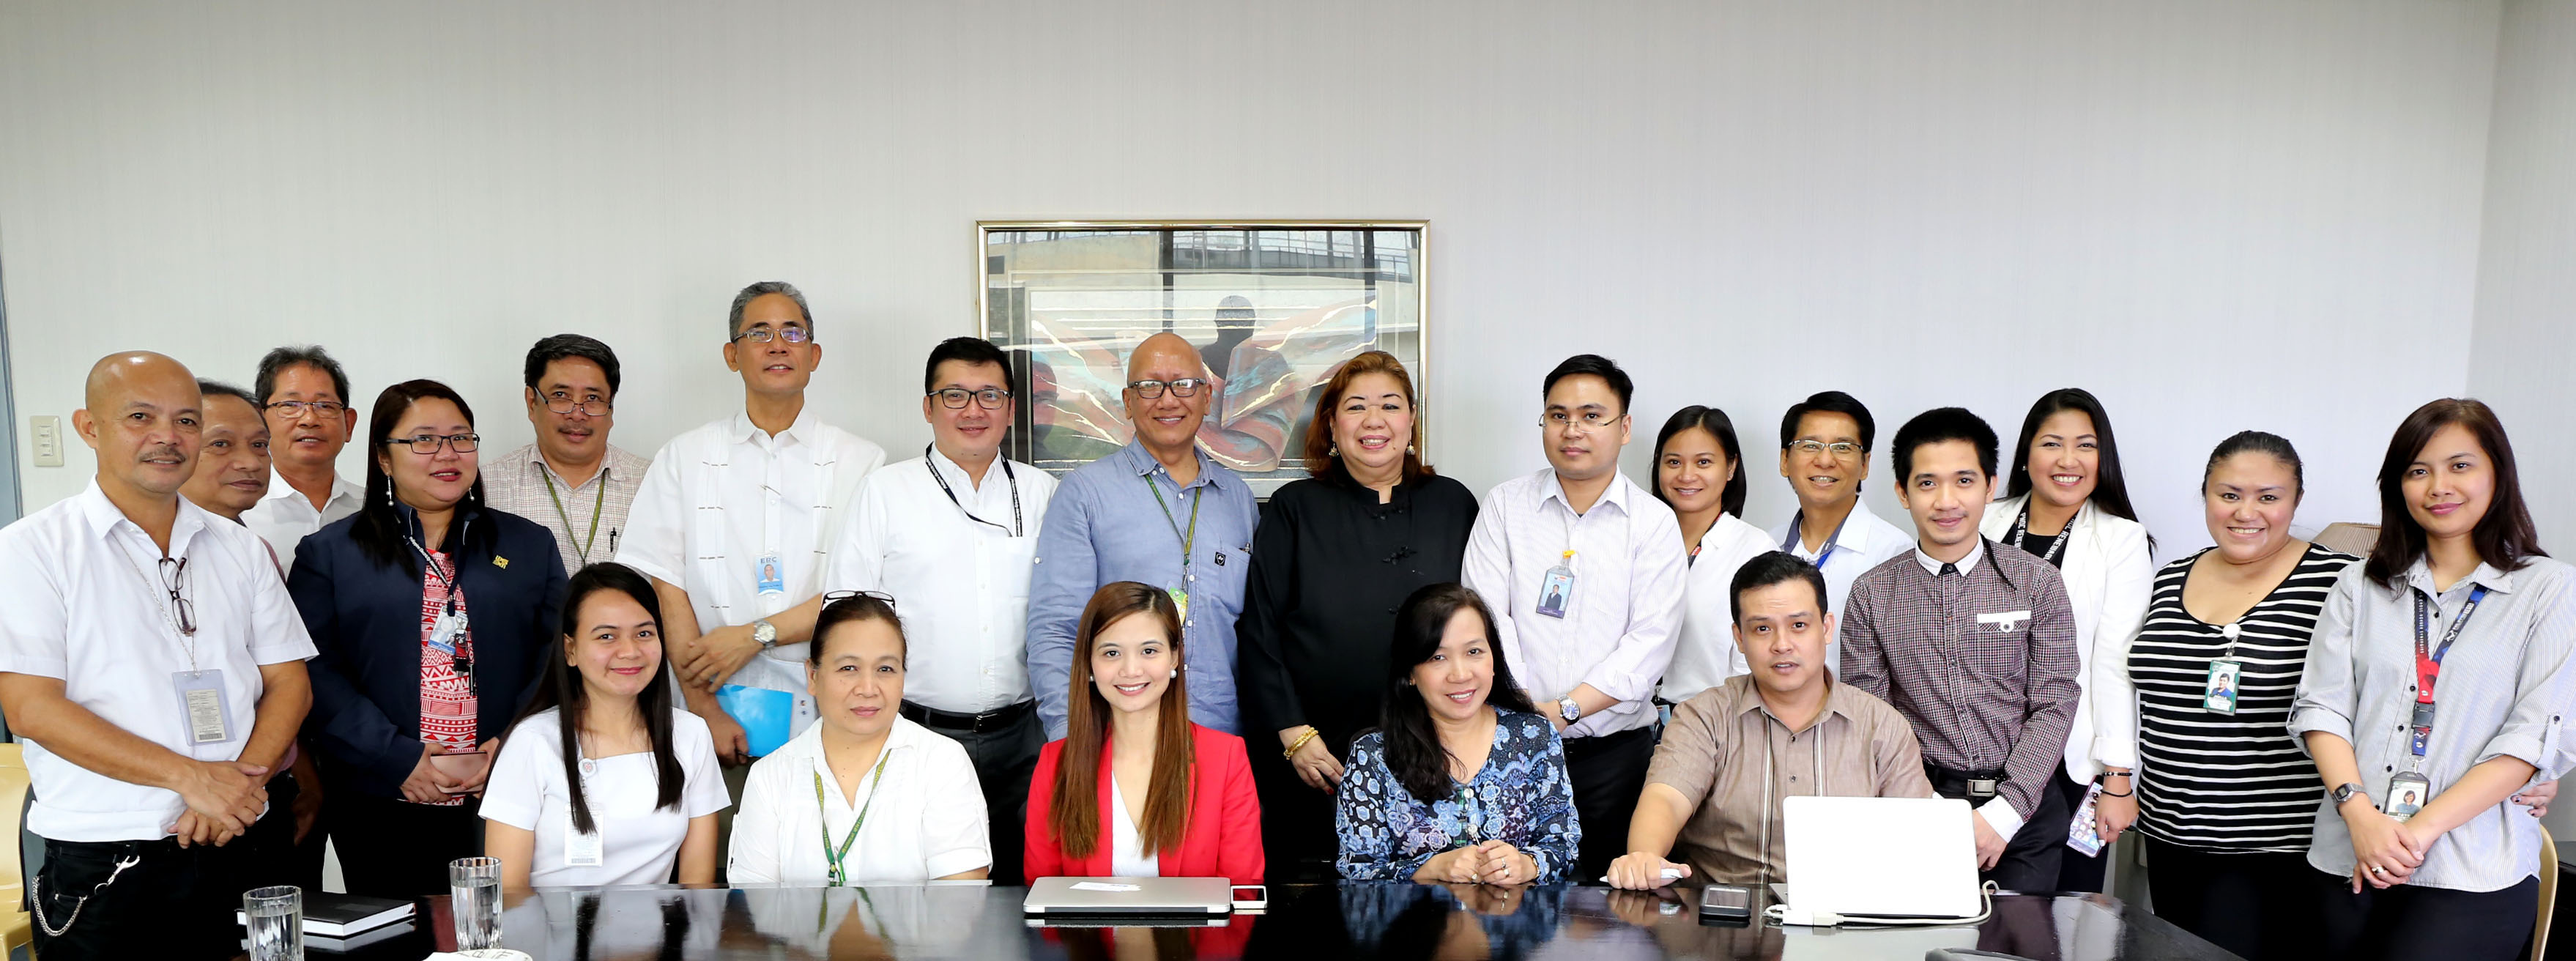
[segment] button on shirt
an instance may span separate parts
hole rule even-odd
[[[1859,500],[1841,526],[1838,535],[1828,535],[1836,547],[1819,568],[1826,581],[1829,612],[1843,612],[1852,584],[1864,573],[1915,548],[1913,535],[1878,517]],[[1768,532],[1769,543],[1775,547],[1787,542],[1790,546],[1782,549],[1812,563],[1820,552],[1808,550],[1802,539],[1791,540],[1798,530],[1799,519],[1796,514]],[[1828,641],[1826,661],[1829,665],[1841,663],[1839,633]]]
[[[1030,678],[1050,740],[1065,737],[1068,684],[1080,613],[1100,586],[1121,580],[1187,592],[1183,649],[1192,722],[1227,733],[1240,733],[1234,674],[1236,624],[1242,610],[1258,513],[1255,495],[1241,478],[1194,448],[1200,472],[1191,484],[1182,486],[1136,441],[1065,476],[1047,513],[1029,588],[1027,641]],[[1191,525],[1192,497],[1202,497],[1189,564],[1182,562],[1183,543]]]
[[[655,456],[636,495],[615,560],[687,591],[701,631],[746,624],[774,615],[820,593],[827,549],[838,541],[846,509],[862,479],[884,462],[884,451],[872,442],[818,421],[810,402],[788,428],[773,436],[740,413],[676,436]],[[749,660],[727,683],[803,694],[806,689],[804,645],[782,644]],[[785,591],[765,595],[759,591],[760,558],[772,554],[778,557]]]
[[[363,504],[364,488],[335,476],[332,494],[317,511],[311,501],[272,468],[268,492],[261,500],[241,515],[241,523],[265,542],[275,554],[279,566],[291,569],[297,546],[301,540],[331,523],[356,514]]]
[[[937,710],[973,714],[1001,709],[1030,700],[1025,641],[1030,574],[1042,524],[1058,483],[1052,475],[1026,464],[1010,463],[1007,476],[1000,460],[988,465],[980,487],[946,455],[936,452],[894,463],[871,474],[859,492],[840,544],[831,549],[825,582],[826,590],[875,590],[894,596],[913,652],[906,666],[905,700]],[[1015,536],[1014,486],[1020,535]],[[943,492],[934,469],[956,499]]]
[[[68,699],[129,733],[198,761],[236,761],[248,740],[263,687],[259,666],[309,659],[316,651],[262,543],[251,532],[180,500],[167,556],[187,559],[183,594],[191,604],[197,630],[192,640],[181,635],[158,568],[162,553],[140,527],[127,519],[94,482],[82,492],[0,530],[0,641],[0,671],[60,679]],[[49,839],[73,843],[165,838],[186,806],[174,791],[115,780],[74,764],[33,741],[26,742],[25,761],[36,798],[26,827]],[[221,671],[227,741],[193,745],[172,674],[192,668]]]
[[[487,462],[481,477],[489,507],[533,520],[553,533],[566,573],[577,573],[587,562],[612,560],[650,461],[613,446],[607,447],[600,468],[580,486],[570,485],[545,462],[536,444],[531,443]]]
[[[2531,557],[2526,567],[2508,574],[2484,563],[2445,592],[2436,593],[2427,564],[2420,559],[2407,570],[2403,585],[2393,590],[2367,578],[2363,565],[2350,566],[2327,599],[2308,653],[2288,731],[2303,744],[2309,730],[2335,734],[2352,744],[2363,784],[2373,803],[2385,804],[2392,775],[2413,768],[2410,723],[2417,695],[2414,596],[2427,597],[2427,648],[2434,648],[2477,586],[2489,590],[2445,657],[2435,687],[2437,713],[2420,769],[2436,798],[2475,765],[2497,757],[2516,757],[2538,768],[2534,782],[2561,779],[2571,768],[2561,740],[2563,719],[2576,704],[2576,675],[2568,657],[2576,645],[2576,568],[2548,557]],[[2494,891],[2517,883],[2537,872],[2541,837],[2537,820],[2508,800],[2483,811],[2435,840],[2407,884],[2467,891]],[[2308,863],[2320,871],[2348,878],[2355,866],[2348,828],[2329,800],[2320,795]]]
[[[1464,565],[1465,581],[1495,610],[1503,652],[1512,672],[1545,713],[1555,714],[1555,701],[1585,683],[1620,703],[1585,715],[1562,733],[1567,739],[1608,734],[1649,726],[1657,716],[1647,705],[1671,657],[1682,614],[1686,554],[1673,510],[1618,474],[1591,508],[1579,517],[1570,509],[1553,469],[1500,483],[1487,496],[1470,537]],[[1562,618],[1537,613],[1548,569],[1570,564],[1575,581]]]
[[[1956,564],[1942,563],[1919,550],[1875,568],[1854,583],[1842,621],[1842,681],[1887,701],[1912,724],[1925,761],[1954,771],[2005,770],[1998,795],[1978,809],[1998,836],[2013,838],[2052,782],[2080,694],[2072,610],[2056,568],[2019,550],[1997,551],[1982,539]]]
[[[1679,832],[1672,859],[1690,864],[1696,877],[1720,884],[1749,885],[1785,878],[1786,841],[1781,799],[1790,796],[1933,797],[1915,738],[1907,721],[1885,702],[1843,682],[1831,685],[1821,714],[1803,730],[1793,731],[1764,705],[1752,676],[1739,674],[1676,705],[1648,770],[1647,782],[1664,784],[1679,792],[1694,811]]]

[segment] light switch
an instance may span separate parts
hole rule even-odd
[[[60,435],[60,417],[51,415],[31,417],[31,442],[34,465],[40,467],[63,467],[62,441]]]

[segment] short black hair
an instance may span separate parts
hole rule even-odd
[[[1897,482],[1902,486],[1910,476],[1915,451],[1925,445],[1953,441],[1965,441],[1975,446],[1981,470],[1989,480],[1997,473],[1999,440],[1996,432],[1981,418],[1962,407],[1943,407],[1924,412],[1907,421],[1896,433],[1892,453]]]
[[[354,404],[348,379],[341,365],[322,346],[308,344],[277,347],[265,354],[257,367],[254,388],[262,408],[274,395],[277,377],[286,369],[298,365],[310,365],[325,372],[332,380],[339,400],[344,406]]]
[[[551,336],[537,341],[527,353],[524,366],[525,387],[537,390],[546,368],[552,361],[576,358],[590,360],[599,366],[604,373],[611,398],[618,392],[621,382],[620,365],[612,349],[602,341],[583,335],[567,333]]]
[[[1545,378],[1542,388],[1542,397],[1551,392],[1555,384],[1568,376],[1589,375],[1602,378],[1617,394],[1621,406],[1620,413],[1624,416],[1628,411],[1633,391],[1633,381],[1613,360],[1593,354],[1580,354],[1568,358],[1555,367]]]
[[[1864,404],[1845,392],[1829,390],[1812,394],[1805,400],[1789,408],[1783,418],[1780,429],[1780,448],[1785,451],[1797,440],[1799,422],[1808,413],[1839,413],[1850,417],[1856,422],[1859,432],[1859,442],[1864,453],[1874,450],[1875,428],[1874,418]]]
[[[938,389],[936,379],[938,367],[944,362],[957,361],[973,367],[991,363],[1001,369],[1005,390],[1017,395],[1016,380],[1006,353],[986,339],[960,336],[944,340],[931,351],[924,369],[924,391],[926,395]]]
[[[1814,592],[1817,615],[1822,616],[1829,613],[1829,594],[1824,577],[1815,565],[1791,553],[1774,550],[1756,556],[1739,567],[1732,579],[1729,594],[1731,620],[1739,624],[1742,620],[1741,596],[1744,592],[1802,579]]]
[[[199,379],[196,384],[204,398],[210,399],[215,396],[227,396],[236,398],[248,404],[256,414],[262,412],[264,404],[249,391],[229,383],[207,379]]]

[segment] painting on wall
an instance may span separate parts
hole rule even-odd
[[[1431,392],[1424,355],[1423,222],[1305,221],[1253,223],[1169,222],[985,222],[980,225],[982,335],[1011,354],[1022,396],[1009,455],[1059,475],[1114,451],[1133,437],[1122,399],[1128,354],[1146,336],[1173,331],[1197,347],[1214,383],[1199,446],[1263,494],[1308,474],[1302,451],[1318,391],[1341,364],[1365,350],[1385,350],[1401,360],[1416,382],[1418,417]]]

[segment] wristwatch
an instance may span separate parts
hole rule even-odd
[[[1568,696],[1560,699],[1557,703],[1558,710],[1563,721],[1570,725],[1577,722],[1582,714],[1581,706],[1574,698]]]
[[[2363,791],[2363,787],[2360,783],[2347,782],[2332,789],[2330,796],[2334,806],[2338,807]]]
[[[763,650],[773,649],[777,643],[777,631],[774,625],[764,619],[754,621],[750,626],[753,639],[758,643]]]

